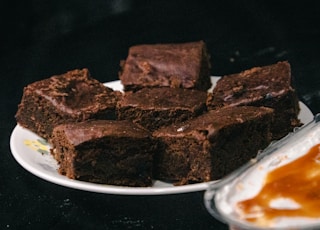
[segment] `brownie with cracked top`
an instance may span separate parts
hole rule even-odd
[[[206,105],[207,93],[203,91],[179,88],[160,87],[158,88],[144,88],[135,92],[126,92],[117,104],[117,115],[119,120],[130,120],[137,124],[138,124],[151,131],[155,130],[162,126],[172,124],[196,117],[206,111]]]
[[[275,111],[275,118],[272,127],[273,139],[279,139],[286,135],[296,127],[301,125],[298,115],[300,110],[297,94],[292,84],[291,69],[289,62],[284,61],[274,64],[260,67],[256,67],[234,74],[226,75],[219,79],[212,93],[208,95],[207,105],[209,109],[216,109],[225,106],[240,106],[244,105],[255,106],[263,106],[273,108]]]
[[[72,121],[77,122],[92,119],[116,119],[115,111],[116,103],[118,99],[118,93],[106,87],[97,80],[91,77],[88,69],[76,69],[60,75],[56,75],[49,78],[32,83],[28,85],[24,88],[22,99],[18,107],[15,117],[19,125],[30,130],[44,138],[50,140],[51,133],[54,127],[59,124]]]
[[[130,47],[126,60],[121,62],[121,70],[119,73],[119,77],[126,91],[131,90],[137,90],[146,87],[162,87],[181,88],[196,89],[205,91],[211,87],[210,74],[210,59],[206,48],[206,44],[202,41],[198,41],[194,42],[169,44],[150,44],[138,45]]]
[[[51,152],[54,157],[59,163],[59,172],[64,175],[72,179],[105,184],[127,186],[152,186],[152,166],[153,154],[156,145],[149,132],[128,121],[104,120],[91,120],[87,121],[57,125],[54,129],[52,136],[52,147]]]
[[[219,179],[236,169],[254,157],[258,152],[269,144],[271,139],[270,124],[273,118],[273,109],[264,107],[242,106],[237,107],[226,107],[216,110],[211,110],[206,113],[195,118],[181,123],[163,127],[153,132],[153,137],[159,142],[159,150],[155,153],[154,160],[154,178],[173,182],[177,185],[210,181]]]

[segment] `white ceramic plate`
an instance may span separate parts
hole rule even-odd
[[[207,190],[209,182],[178,186],[174,186],[171,184],[156,180],[152,187],[131,187],[107,185],[91,183],[70,179],[65,176],[61,175],[57,172],[58,167],[57,163],[53,158],[49,152],[50,147],[47,142],[32,132],[17,125],[14,129],[11,135],[10,144],[11,150],[14,157],[20,165],[33,174],[43,179],[56,184],[76,189],[94,192],[111,194],[134,195],[151,195],[174,194]],[[299,117],[303,123],[307,123],[313,119],[313,114],[304,104],[300,102],[301,111],[300,112]],[[113,81],[111,82],[105,83],[105,85],[116,90],[121,90],[123,89],[120,81]],[[213,87],[219,78],[220,77],[211,77]]]

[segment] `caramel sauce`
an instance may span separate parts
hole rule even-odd
[[[250,222],[253,222],[260,225],[266,225],[277,217],[297,217],[320,218],[320,144],[317,144],[310,149],[305,155],[289,163],[269,172],[266,176],[264,184],[259,193],[254,197],[250,199],[242,201],[237,204],[239,209],[245,214],[245,219]],[[270,204],[278,198],[289,199],[295,203],[294,207],[280,208]]]

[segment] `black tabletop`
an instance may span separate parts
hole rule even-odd
[[[238,72],[256,66],[271,64],[287,59],[291,64],[294,83],[301,101],[305,103],[314,114],[320,112],[320,30],[319,26],[320,12],[319,8],[307,2],[251,1],[191,1],[187,0],[169,1],[126,0],[66,1],[61,0],[51,1],[29,0],[31,1],[2,1],[1,6],[1,44],[0,48],[1,98],[1,113],[0,198],[0,229],[99,229],[227,229],[227,226],[216,220],[208,214],[203,203],[203,191],[172,195],[142,196],[114,195],[82,191],[53,184],[37,177],[27,171],[16,162],[11,153],[9,143],[11,133],[16,124],[14,116],[21,98],[23,87],[32,82],[73,69],[86,67],[96,79],[105,82],[118,79],[119,63],[121,59],[125,59],[130,46],[137,44],[170,43],[204,40],[211,55],[212,67],[212,75],[218,76]]]

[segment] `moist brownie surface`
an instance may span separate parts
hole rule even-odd
[[[91,120],[86,122],[72,123],[65,124],[60,126],[61,127],[56,130],[63,129],[65,136],[72,145],[78,145],[91,140],[97,139],[108,136],[112,136],[113,138],[124,137],[132,137],[140,139],[149,137],[150,133],[145,130],[140,128],[128,121],[122,121],[100,120]]]
[[[273,116],[273,109],[262,107],[240,106],[242,107],[225,107],[218,110],[212,110],[191,120],[182,123],[160,128],[152,134],[159,142],[159,151],[155,154],[154,167],[154,174],[157,179],[173,181],[179,184],[183,184],[194,183],[219,179],[239,167],[257,154],[258,150],[265,148],[270,143],[270,126]]]
[[[164,125],[167,125],[195,117],[206,111],[206,104],[207,93],[203,91],[187,89],[177,88],[159,87],[161,88],[145,88],[135,92],[126,92],[117,105],[117,114],[119,119],[124,120],[130,120],[150,130],[154,130]]]
[[[115,119],[115,109],[117,98],[117,94],[111,89],[106,87],[101,83],[91,77],[87,68],[80,70],[73,70],[61,75],[58,75],[30,84],[24,88],[23,96],[16,115],[16,119],[19,124],[45,138],[49,138],[51,134],[53,127],[58,124],[69,121],[82,121],[88,119]]]
[[[219,79],[212,93],[208,95],[207,105],[209,109],[215,109],[224,106],[239,106],[244,105],[269,107],[275,109],[275,120],[272,128],[273,138],[275,139],[279,139],[291,131],[295,127],[300,125],[300,122],[298,118],[299,109],[298,98],[291,81],[291,70],[289,62],[284,61],[269,66],[257,67],[235,74],[227,75]]]
[[[102,183],[129,186],[150,186],[152,183],[152,162],[155,145],[149,132],[140,128],[128,121],[92,120],[82,122],[63,124],[55,127],[53,132],[52,143],[53,147],[51,151],[54,157],[59,163],[59,172],[69,178],[98,183]]]
[[[123,63],[121,72],[119,73],[119,77],[126,90],[136,90],[145,87],[159,87],[163,86],[176,88],[178,87],[191,89],[192,88],[205,91],[210,88],[211,84],[210,79],[210,67],[209,56],[207,52],[205,44],[202,40],[198,42],[194,42],[177,44],[167,44],[139,45],[130,47],[127,59]]]

